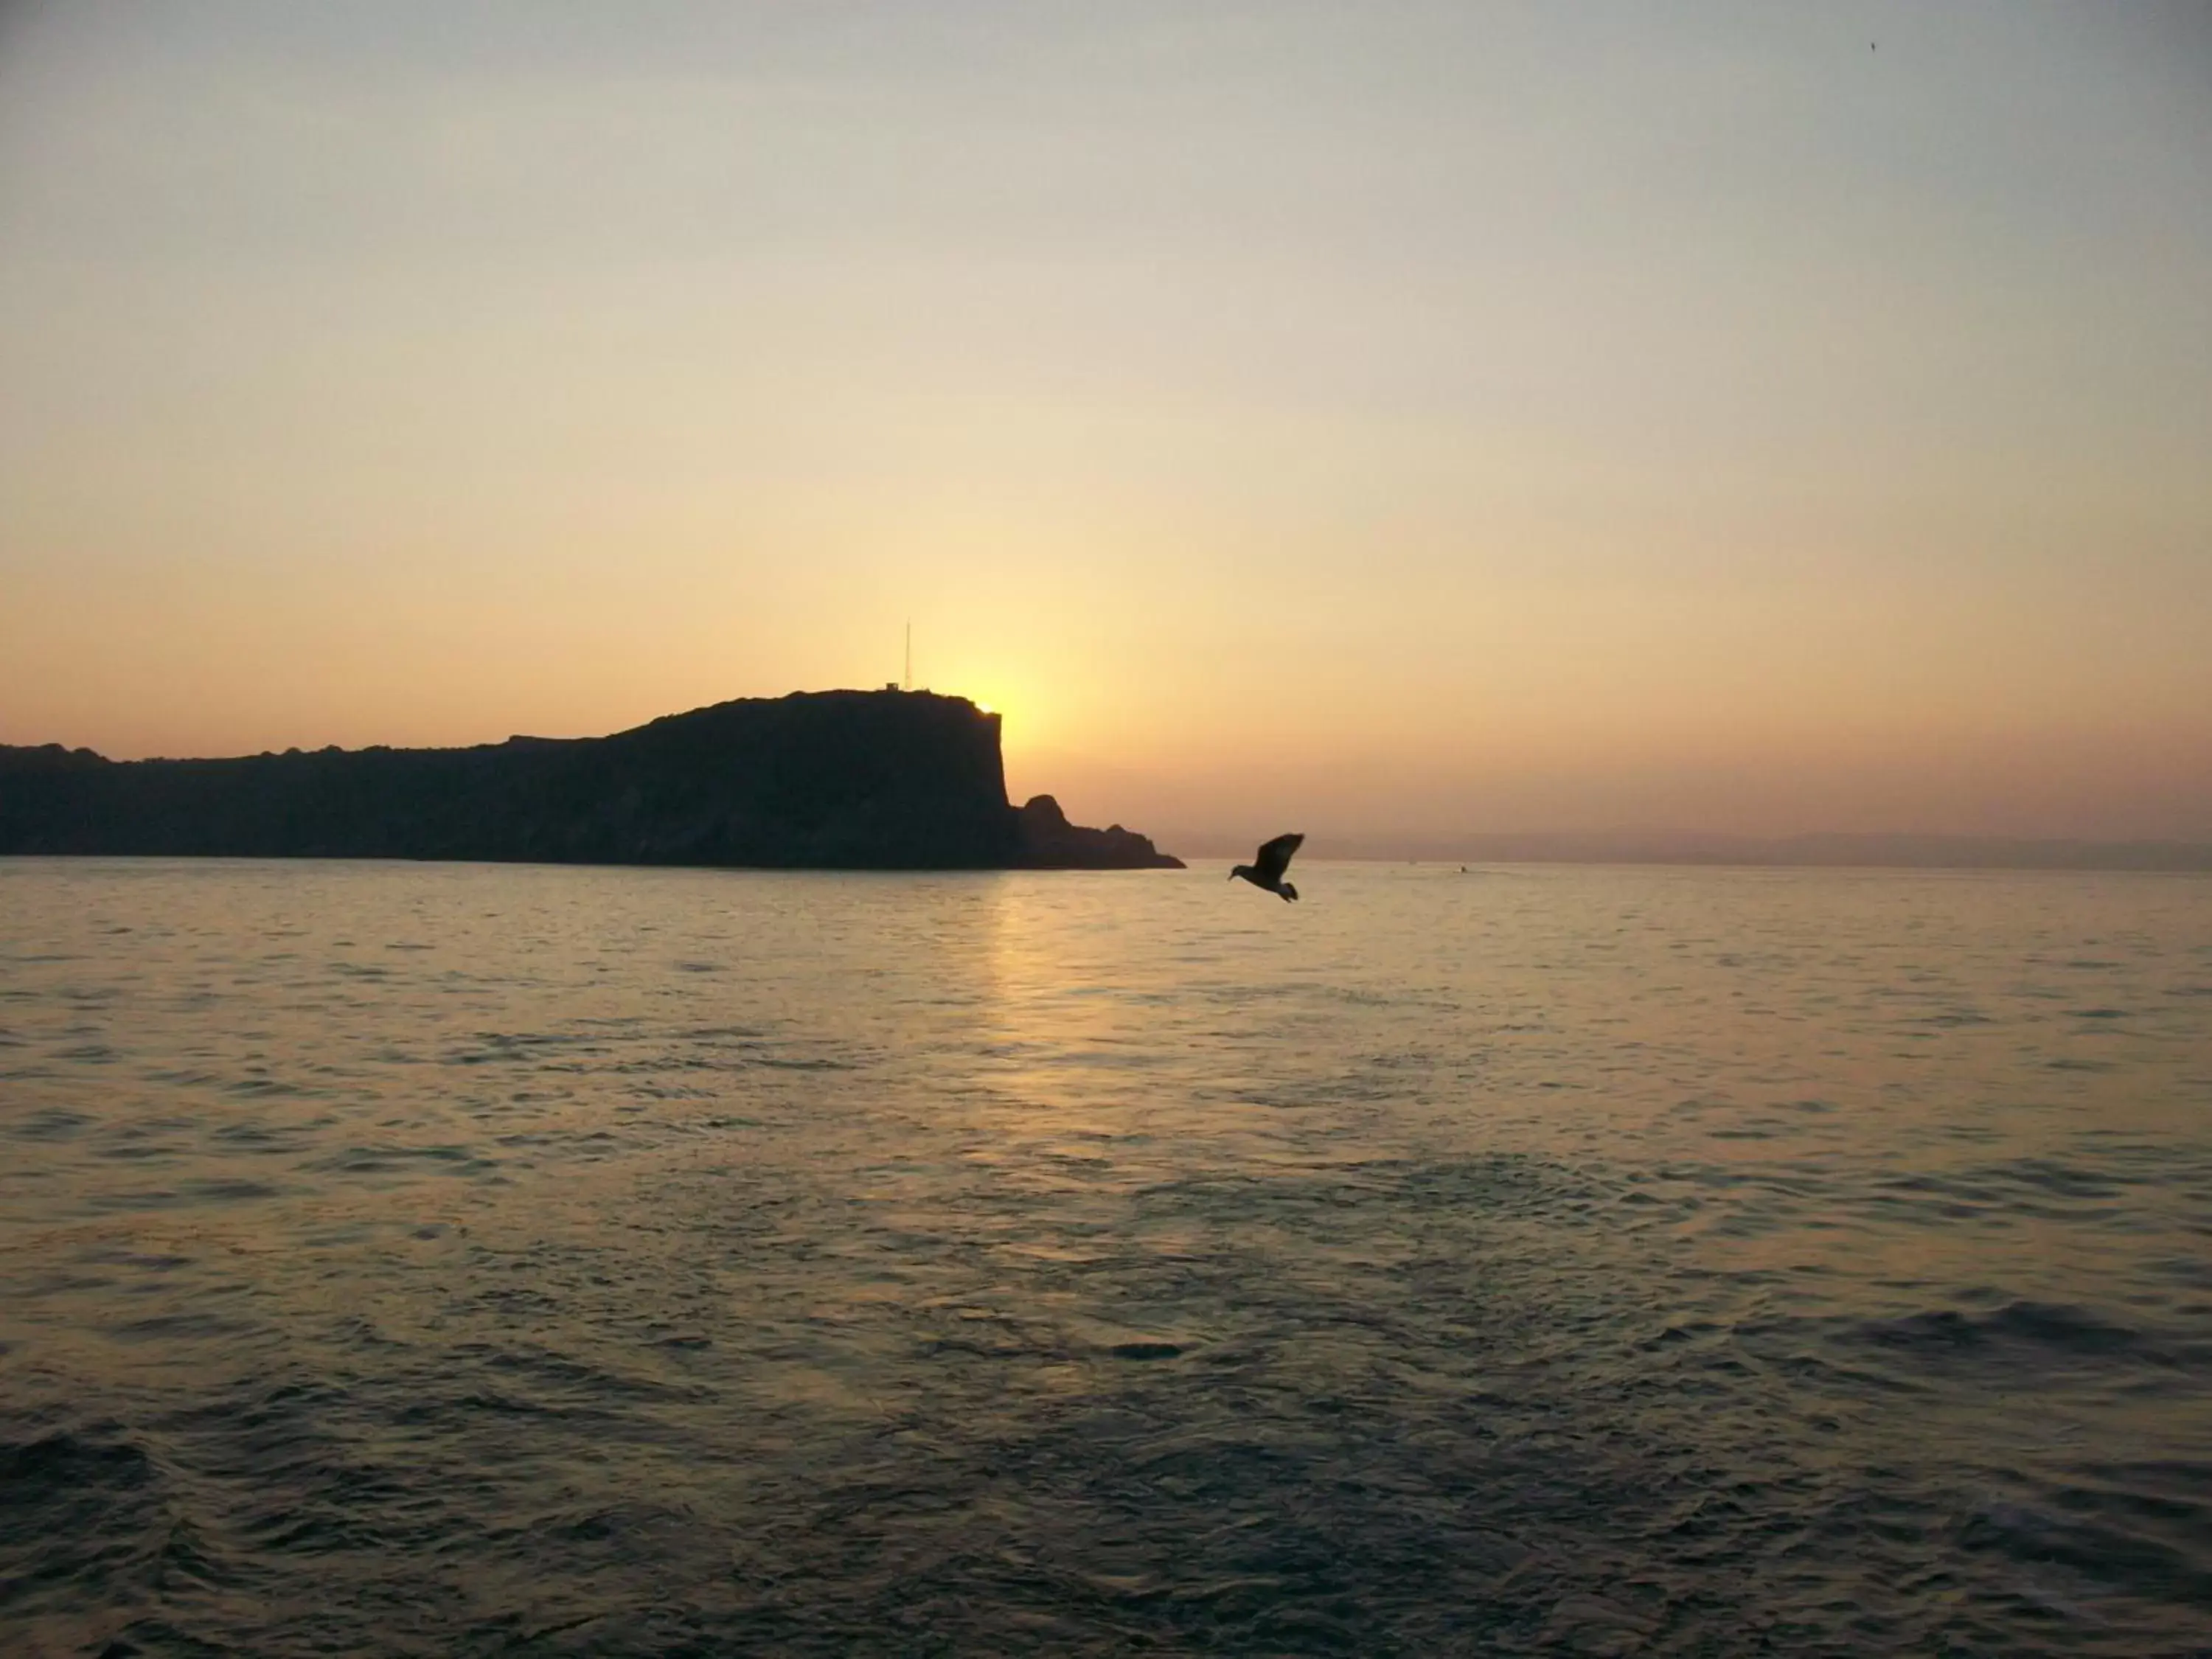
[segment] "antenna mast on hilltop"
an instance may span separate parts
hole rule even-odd
[[[912,667],[911,623],[909,619],[905,625],[905,663],[904,674],[902,683],[902,690],[912,690]]]

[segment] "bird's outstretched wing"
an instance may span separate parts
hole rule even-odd
[[[1277,836],[1261,846],[1255,856],[1255,870],[1262,885],[1272,885],[1279,880],[1304,838],[1303,833],[1290,833]]]

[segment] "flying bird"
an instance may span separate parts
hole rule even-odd
[[[1279,836],[1261,845],[1256,853],[1255,866],[1237,865],[1231,870],[1229,879],[1242,878],[1264,890],[1276,894],[1286,901],[1296,901],[1298,896],[1296,888],[1282,879],[1290,860],[1304,841],[1303,834],[1291,833]]]

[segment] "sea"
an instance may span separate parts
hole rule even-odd
[[[1299,904],[1224,883],[1225,864],[1175,872],[842,874],[339,862],[0,860],[0,1653],[16,1655],[2200,1655],[2212,1652],[2212,877],[1298,862]]]

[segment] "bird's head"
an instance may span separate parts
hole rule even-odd
[[[1229,875],[1228,879],[1233,880],[1240,877],[1249,877],[1253,873],[1251,866],[1238,865],[1233,867]]]

